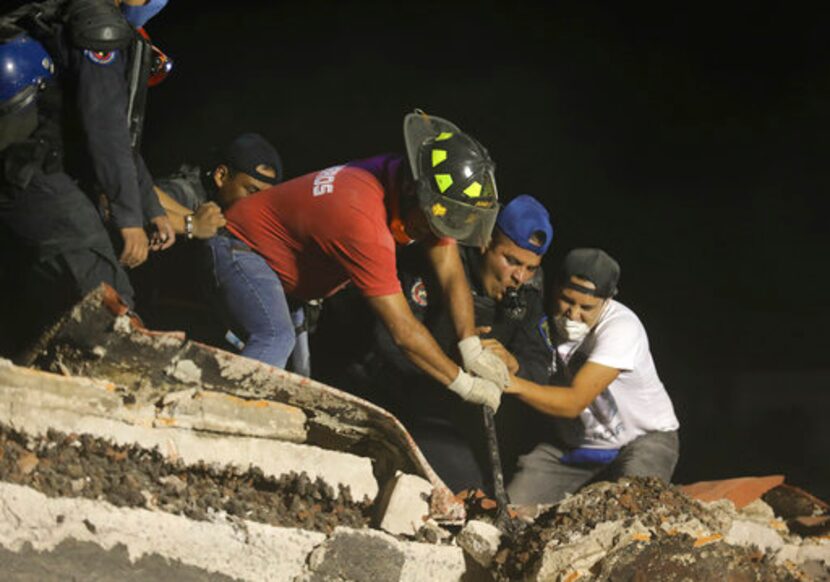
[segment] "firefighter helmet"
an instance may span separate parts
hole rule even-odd
[[[417,185],[419,204],[435,234],[442,237],[451,237],[466,245],[483,246],[488,243],[498,214],[499,204],[494,174],[495,166],[486,149],[477,141],[449,121],[417,111],[407,115],[404,121],[404,135],[411,169]]]

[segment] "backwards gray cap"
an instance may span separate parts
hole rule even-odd
[[[611,298],[617,293],[617,287],[620,275],[620,265],[603,250],[594,248],[579,248],[570,251],[565,258],[560,269],[560,282],[564,287],[573,289],[577,291],[601,298]],[[571,276],[591,281],[597,289],[593,289],[571,282]]]

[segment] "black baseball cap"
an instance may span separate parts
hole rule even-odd
[[[566,256],[560,270],[560,283],[564,287],[601,298],[611,298],[617,293],[617,287],[620,275],[620,267],[617,261],[611,257],[603,250],[594,248],[580,248],[571,250]],[[592,282],[597,289],[593,289],[571,282],[573,276]]]
[[[263,182],[273,185],[283,180],[283,170],[281,158],[276,149],[263,137],[256,133],[244,133],[235,138],[223,151],[220,161],[235,170],[249,175]],[[271,166],[276,172],[276,177],[271,177],[260,173],[256,168],[261,165]]]

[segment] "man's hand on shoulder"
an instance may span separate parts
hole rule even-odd
[[[466,370],[492,382],[502,389],[509,383],[509,372],[506,365],[496,353],[484,347],[479,336],[473,335],[462,340],[457,344]]]

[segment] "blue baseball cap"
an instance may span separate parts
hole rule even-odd
[[[520,195],[503,207],[497,219],[496,224],[499,229],[519,247],[533,252],[539,255],[544,255],[550,246],[554,232],[547,209],[537,200],[529,195]],[[542,244],[534,243],[532,238],[538,238]]]

